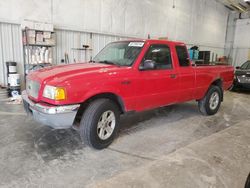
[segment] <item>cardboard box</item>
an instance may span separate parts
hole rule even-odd
[[[35,37],[28,37],[28,44],[35,44],[36,42]]]
[[[30,37],[34,37],[35,38],[36,37],[36,33],[35,30],[28,30],[27,32],[27,36]]]
[[[36,35],[36,43],[40,43],[44,41],[43,38],[44,40],[43,33],[44,32],[37,32]]]
[[[43,32],[43,36],[46,40],[47,39],[51,38],[51,32],[45,31]]]
[[[56,37],[55,33],[51,33],[51,38],[45,38],[45,41],[46,45],[55,45],[56,41]]]

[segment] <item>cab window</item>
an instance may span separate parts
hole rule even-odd
[[[186,67],[190,65],[189,59],[186,47],[184,46],[176,46],[176,50],[178,58],[179,64],[181,67]]]
[[[142,62],[146,61],[147,60],[151,60],[155,62],[155,68],[156,70],[167,69],[171,69],[172,67],[172,63],[170,49],[167,45],[162,45],[156,44],[158,45],[151,45],[148,50],[145,56],[144,57]]]

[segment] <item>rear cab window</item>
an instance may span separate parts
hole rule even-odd
[[[187,51],[186,47],[184,46],[176,46],[175,49],[176,47],[177,58],[178,56],[179,66],[182,67],[189,67],[190,65],[189,57]]]

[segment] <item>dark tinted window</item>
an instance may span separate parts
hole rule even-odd
[[[250,61],[248,61],[244,63],[241,67],[241,69],[250,69]]]
[[[156,67],[156,69],[171,69],[172,67],[171,55],[169,47],[165,45],[151,45],[146,54],[143,60],[143,63],[146,60],[151,60],[155,61]]]
[[[179,65],[182,66],[189,66],[190,62],[189,64],[188,54],[186,48],[187,47],[181,46],[176,46],[176,50],[179,62]]]

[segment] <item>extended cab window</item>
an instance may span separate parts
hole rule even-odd
[[[185,66],[189,66],[190,64],[187,51],[185,46],[176,46],[176,50],[179,62],[179,65],[184,67]]]
[[[151,45],[148,50],[145,56],[144,57],[142,62],[144,62],[146,60],[153,60],[155,63],[155,69],[170,69],[172,68],[172,64],[171,57],[170,48],[168,46],[164,45]]]

